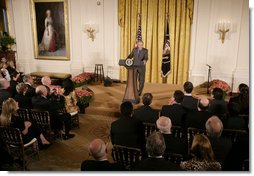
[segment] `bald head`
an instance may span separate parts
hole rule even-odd
[[[46,98],[47,94],[47,90],[45,86],[44,85],[40,85],[36,87],[36,94],[41,96],[45,96]]]
[[[156,122],[157,127],[160,131],[162,133],[169,134],[171,133],[171,129],[172,125],[170,118],[163,116],[161,116]]]
[[[8,89],[10,87],[10,83],[5,79],[4,78],[0,78],[0,89],[4,90],[2,89]]]
[[[43,85],[50,86],[51,85],[51,81],[50,77],[46,76],[45,76],[43,77],[42,77],[41,81]]]
[[[202,111],[207,110],[210,102],[209,102],[208,98],[204,97],[203,97],[199,100],[198,107],[199,111]]]
[[[96,139],[92,141],[89,146],[89,151],[90,155],[94,157],[95,160],[99,160],[106,159],[107,154],[105,142],[100,139]]]
[[[221,120],[216,116],[211,116],[213,117],[210,117],[207,121],[205,125],[206,127],[207,135],[211,137],[217,137],[217,138],[221,136],[223,129],[223,125]]]

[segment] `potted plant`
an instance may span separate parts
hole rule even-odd
[[[11,48],[12,45],[16,44],[15,40],[16,39],[8,35],[3,35],[5,36],[1,36],[0,39],[0,43],[2,51],[5,51]]]
[[[83,88],[76,88],[75,91],[78,97],[78,101],[77,105],[78,105],[80,109],[80,113],[85,113],[85,108],[88,107],[90,102],[92,101],[93,97],[94,94],[93,94],[92,90],[88,89],[87,90]]]

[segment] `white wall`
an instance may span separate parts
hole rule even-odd
[[[8,0],[10,23],[10,32],[16,39],[17,60],[18,68],[26,73],[43,70],[43,71],[58,72],[66,72],[75,75],[84,71],[94,71],[94,64],[99,63],[104,64],[104,73],[112,78],[119,79],[119,71],[118,62],[120,54],[119,51],[119,30],[117,17],[118,9],[118,0],[68,0],[70,47],[70,61],[60,61],[38,60],[34,59],[33,39],[31,23],[31,17],[30,0]],[[96,37],[94,42],[87,38],[87,34],[83,32],[84,25],[89,23],[97,24],[99,28],[99,33],[96,34]],[[101,4],[97,6],[97,1],[101,2]]]
[[[207,80],[207,68],[206,64],[212,65],[212,79],[222,79],[231,85],[233,80],[234,91],[236,90],[239,83],[243,82],[249,84],[249,11],[248,0],[194,0],[194,13],[191,38],[191,46],[189,79],[196,85],[200,84]],[[232,29],[226,37],[224,44],[223,45],[219,39],[219,35],[215,31],[215,25],[221,20],[230,20],[232,24]]]

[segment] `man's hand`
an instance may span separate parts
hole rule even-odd
[[[146,60],[143,60],[144,66],[146,64]]]
[[[168,100],[168,105],[172,105],[176,103],[174,98],[173,97]]]
[[[24,124],[26,128],[29,128],[31,126],[31,122],[27,121],[25,121]]]

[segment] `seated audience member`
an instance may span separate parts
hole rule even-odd
[[[226,130],[227,129],[243,130],[247,129],[248,124],[246,124],[244,119],[243,118],[239,116],[240,109],[240,105],[236,103],[232,102],[233,103],[229,103],[228,106],[229,116],[226,120],[224,124]]]
[[[187,161],[182,162],[180,165],[182,169],[190,171],[220,171],[221,169],[221,164],[215,160],[213,150],[211,144],[209,140],[205,135],[201,134],[198,134],[194,136],[194,137],[190,152],[192,156],[192,159]]]
[[[161,112],[161,116],[165,116],[170,118],[174,126],[181,126],[183,125],[184,117],[186,113],[186,112],[182,105],[181,104],[183,100],[184,96],[183,92],[179,90],[176,90],[174,93],[174,101],[176,102],[170,105],[164,105],[162,108]]]
[[[37,87],[36,88],[36,92],[37,96],[32,98],[32,104],[34,109],[40,109],[38,110],[48,111],[50,115],[50,119],[52,127],[52,128],[56,134],[59,130],[63,129],[63,123],[65,127],[65,132],[64,139],[66,140],[74,137],[75,135],[69,133],[71,128],[71,117],[69,113],[59,115],[58,111],[64,107],[60,104],[61,103],[51,101],[48,99],[47,98],[47,94],[48,92],[45,86],[41,85]]]
[[[16,102],[17,101],[18,103],[20,108],[25,109],[32,109],[32,103],[31,98],[25,96],[26,92],[28,89],[28,88],[27,84],[23,83],[19,83],[16,87],[17,93],[14,98]]]
[[[16,87],[18,83],[18,80],[20,76],[21,75],[15,72],[14,71],[11,75],[10,88],[9,89],[12,95],[13,98],[17,93]]]
[[[47,140],[42,133],[41,129],[37,126],[29,121],[26,121],[22,118],[18,116],[17,115],[17,110],[19,109],[18,104],[14,99],[10,98],[3,102],[2,111],[1,115],[0,120],[2,126],[9,126],[15,128],[19,128],[22,133],[23,142],[25,143],[25,144],[30,142],[33,138],[37,138],[43,145],[47,145],[50,144]]]
[[[239,85],[238,89],[239,95],[235,97],[231,98],[230,97],[229,103],[233,103],[232,102],[239,104],[240,108],[240,112],[238,113],[242,114],[249,115],[249,88],[245,83],[244,85],[243,83]]]
[[[183,88],[184,86],[184,94],[185,92],[184,97],[182,103],[181,103],[183,107],[189,111],[197,111],[197,109],[198,99],[194,98],[192,95],[193,88],[193,84],[190,82],[185,82]]]
[[[68,113],[74,113],[79,111],[79,107],[77,105],[78,100],[76,99],[78,99],[76,93],[75,94],[75,89],[73,81],[70,79],[65,79],[63,82],[63,94],[62,94],[65,100],[65,107]]]
[[[44,85],[47,89],[48,93],[48,97],[50,95],[52,91],[50,87],[51,87],[51,80],[49,76],[44,76],[41,78],[41,82],[43,86]]]
[[[8,65],[6,69],[7,69],[10,75],[14,74],[12,73],[19,74],[19,73],[16,69],[13,61],[12,60],[8,60],[10,61],[7,61],[7,65]]]
[[[11,94],[8,89],[9,89],[10,85],[10,84],[6,79],[2,78],[0,78],[0,106],[2,106],[3,101],[8,100],[6,99],[11,98]]]
[[[181,169],[179,166],[171,162],[166,160],[163,158],[164,152],[166,148],[165,142],[163,136],[160,132],[154,132],[147,138],[146,145],[146,149],[148,154],[148,158],[137,162],[138,163],[134,163],[132,170],[137,171],[180,171]]]
[[[139,108],[134,110],[134,117],[139,120],[146,123],[156,123],[157,118],[158,120],[159,112],[151,108],[150,105],[152,102],[153,97],[151,93],[145,93],[142,98],[143,106],[142,106]]]
[[[93,157],[95,159],[93,160],[86,160],[82,162],[81,167],[81,171],[123,171],[124,169],[124,167],[117,163],[111,163],[108,161],[107,154],[107,149],[105,143],[100,139],[94,139],[90,144],[88,149],[89,151],[89,155]]]
[[[207,98],[201,98],[198,102],[198,111],[194,111],[190,112],[186,115],[185,124],[186,129],[190,127],[196,128],[198,129],[205,130],[205,124],[207,120],[211,117],[211,115],[208,111],[209,101]]]
[[[186,141],[182,138],[177,138],[171,133],[171,129],[172,125],[170,118],[162,116],[156,121],[156,123],[157,127],[162,134],[163,135],[166,146],[165,154],[174,153],[181,154],[184,156],[186,155],[187,145]]]
[[[33,79],[31,75],[24,75],[23,80],[23,81],[28,87],[27,92],[26,90],[25,96],[29,97],[30,98],[34,97],[36,95],[35,90],[34,86],[33,88],[34,83]]]
[[[216,160],[223,164],[229,153],[232,147],[232,143],[231,140],[227,139],[228,138],[221,137],[221,135],[223,131],[223,124],[221,120],[216,116],[213,116],[209,118],[206,123],[206,132],[212,146],[215,157]]]
[[[123,102],[125,103],[122,103],[120,108],[121,112],[121,117],[117,120],[111,123],[111,141],[113,145],[115,144],[124,146],[137,148],[144,149],[145,142],[144,127],[142,123],[134,118],[133,117],[133,107],[132,103],[128,102]]]
[[[11,79],[10,75],[7,69],[7,64],[5,63],[1,63],[0,66],[2,77],[8,81],[12,80]]]
[[[227,113],[227,102],[225,102],[224,98],[224,94],[222,90],[223,89],[218,88],[214,88],[212,92],[212,95],[213,99],[210,103],[208,111],[213,115],[219,116],[221,119],[225,118],[225,114]]]

